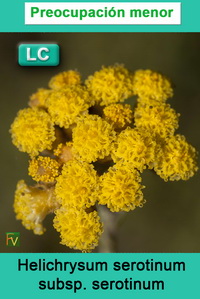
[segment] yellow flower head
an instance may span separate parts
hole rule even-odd
[[[54,127],[49,115],[44,111],[37,108],[27,108],[19,111],[16,118],[11,126],[11,130],[13,144],[22,152],[26,152],[32,156],[36,156],[41,152],[46,149],[51,149],[53,141],[55,140]]]
[[[125,105],[121,104],[111,104],[113,105],[106,106],[103,110],[105,117],[106,120],[113,125],[114,128],[118,129],[123,128],[132,122],[133,118],[133,113],[130,105],[126,104]]]
[[[40,235],[44,233],[45,229],[42,224],[43,221],[47,214],[53,213],[56,208],[58,208],[58,204],[55,199],[52,188],[44,190],[35,187],[27,186],[23,180],[18,182],[17,187],[15,194],[14,209],[16,214],[16,218],[21,221],[25,228],[29,230],[33,230],[34,234]]]
[[[164,138],[174,134],[175,131],[178,127],[179,115],[175,110],[171,108],[169,104],[163,104],[165,103],[154,106],[144,105],[138,104],[134,114],[135,124],[138,129],[147,131],[153,135],[151,136],[158,136]]]
[[[53,77],[51,79],[49,83],[49,87],[56,90],[64,88],[70,85],[77,85],[81,84],[81,77],[79,72],[71,70],[67,71],[65,71],[60,73]]]
[[[122,165],[117,165],[117,164],[113,167],[109,168],[108,172],[103,174],[100,178],[99,204],[106,205],[113,212],[125,211],[127,212],[134,209],[139,206],[142,207],[144,202],[142,190],[145,187],[141,185],[141,178],[139,173],[136,169],[132,169],[132,171],[129,167]]]
[[[139,70],[134,73],[133,80],[133,89],[135,94],[139,96],[139,101],[151,104],[153,100],[154,101],[159,102],[164,102],[169,98],[173,96],[173,90],[170,82],[166,77],[161,74],[147,69],[148,70]]]
[[[104,67],[99,71],[95,72],[93,76],[89,76],[85,83],[95,100],[102,105],[108,105],[113,103],[122,102],[133,94],[132,89],[132,85],[130,72],[125,68],[121,65],[116,65],[114,66]]]
[[[79,120],[78,124],[73,130],[73,148],[72,150],[74,154],[79,160],[89,162],[94,162],[98,159],[103,159],[110,154],[111,149],[111,145],[115,137],[115,133],[111,125],[104,120],[100,117],[96,115],[89,115]]]
[[[60,203],[64,206],[69,207],[73,207],[77,209],[88,208],[94,205],[96,201],[96,190],[98,185],[97,182],[97,176],[96,172],[93,167],[93,165],[83,162],[84,163],[74,160],[72,160],[65,164],[64,164],[61,175],[57,179],[57,183],[55,189],[55,193]]]
[[[142,172],[146,167],[147,164],[149,168],[152,168],[152,164],[154,160],[155,156],[156,143],[151,138],[150,134],[142,132],[142,133],[135,129],[132,129],[128,127],[118,135],[112,154],[112,159],[113,157],[114,162],[120,162],[124,164],[130,164],[130,166],[137,169]]]
[[[85,88],[78,85],[68,86],[61,90],[53,91],[49,97],[46,102],[49,113],[52,119],[55,124],[61,127],[68,128],[72,124],[76,123],[78,117],[86,113],[88,108],[93,104],[90,97],[88,92]]]
[[[42,88],[38,89],[38,91],[30,96],[29,106],[34,107],[42,108],[46,108],[46,101],[51,92],[51,90]]]
[[[75,249],[80,250],[84,252],[89,252],[93,249],[98,245],[99,239],[103,231],[102,227],[102,223],[100,222],[100,218],[96,211],[89,213],[83,210],[70,209],[68,210],[62,207],[55,212],[56,215],[54,219],[54,227],[60,234],[61,240],[61,244],[69,247]]]
[[[54,159],[49,158],[51,157],[46,157],[40,156],[37,158],[35,158],[30,161],[28,171],[29,169],[29,174],[35,181],[48,182],[54,182],[56,177],[59,175],[59,170],[60,164]]]
[[[188,144],[184,136],[180,135],[176,135],[166,139],[164,146],[161,149],[157,157],[154,169],[157,174],[166,181],[171,180],[171,181],[183,179],[181,180],[187,180],[195,174],[198,169],[197,164],[197,153],[194,147]]]

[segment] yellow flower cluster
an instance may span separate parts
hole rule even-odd
[[[54,226],[56,230],[60,233],[61,239],[61,244],[68,246],[68,247],[83,251],[84,252],[89,252],[95,248],[98,244],[99,238],[103,231],[102,224],[98,215],[96,211],[88,213],[83,210],[77,210],[61,208],[55,212],[56,215],[54,219]]]
[[[53,212],[57,207],[58,209],[58,204],[55,198],[52,188],[46,189],[42,189],[41,186],[36,187],[27,186],[23,180],[18,182],[15,194],[14,209],[16,214],[16,218],[21,221],[25,228],[29,230],[33,230],[34,234],[40,235],[44,233],[45,229],[42,224],[43,220],[45,219],[46,215]]]
[[[56,177],[59,175],[59,169],[60,165],[59,164],[55,159],[51,159],[50,157],[46,157],[40,156],[37,158],[32,159],[29,163],[29,169],[28,167],[29,174],[35,181],[40,182],[38,181],[47,182],[54,182]]]
[[[133,112],[130,105],[126,104],[125,105],[119,104],[111,104],[113,105],[106,106],[103,110],[105,117],[106,120],[113,125],[116,129],[120,129],[123,128],[131,123],[133,119]]]
[[[94,206],[97,200],[98,178],[97,174],[92,164],[75,160],[71,160],[63,166],[62,172],[57,181],[55,188],[55,194],[57,199],[61,205],[61,208],[56,211],[56,216],[54,219],[54,227],[60,234],[61,240],[61,244],[68,246],[72,248],[81,250],[85,252],[89,252],[97,246],[99,238],[102,233],[102,224],[96,211],[89,212],[89,208]]]
[[[130,165],[134,168],[139,170],[141,172],[147,167],[152,168],[152,164],[155,159],[156,145],[155,141],[151,137],[151,135],[140,131],[134,128],[128,127],[119,134],[113,148],[112,155],[113,160],[115,163],[119,162],[125,165]]]
[[[133,78],[133,86],[134,94],[135,94],[139,97],[138,101],[142,100],[143,104],[145,101],[147,104],[152,102],[153,101],[162,103],[173,96],[173,91],[171,83],[166,77],[159,73],[155,72],[151,70],[138,70],[134,73]]]
[[[72,85],[64,88],[60,90],[56,90],[51,92],[46,102],[46,106],[53,122],[61,127],[67,128],[76,122],[78,117],[87,113],[87,109],[93,104],[88,92],[85,88],[79,85]]]
[[[52,89],[62,89],[70,85],[80,85],[81,83],[81,77],[79,72],[71,70],[63,72],[62,72],[53,77],[49,82],[49,87]]]
[[[134,84],[135,92],[138,96],[138,103],[135,109],[134,114],[135,127],[144,135],[149,135],[156,144],[155,158],[151,161],[151,165],[157,174],[166,181],[169,180],[179,180],[181,179],[186,180],[193,176],[197,170],[197,153],[194,147],[188,144],[184,136],[178,135],[174,135],[179,126],[179,114],[168,104],[165,103],[169,97],[173,96],[173,92],[170,81],[164,76],[158,73],[153,72],[149,70],[140,70],[135,72],[134,77]]]
[[[116,165],[108,170],[108,172],[103,174],[100,179],[99,204],[106,205],[113,212],[125,211],[127,212],[134,209],[139,206],[142,206],[144,202],[142,190],[145,187],[141,185],[141,178],[138,171],[136,169],[127,167],[128,166],[120,165],[116,164]]]
[[[46,149],[52,149],[52,144],[55,139],[54,128],[53,123],[49,115],[43,110],[35,108],[26,108],[19,111],[17,116],[14,121],[11,127],[12,140],[14,145],[22,152],[26,152],[32,156],[35,156]]]
[[[104,67],[99,71],[95,72],[94,75],[88,77],[85,83],[88,89],[91,93],[95,100],[102,105],[108,105],[113,103],[122,102],[129,97],[133,95],[132,84],[132,76],[130,72],[125,68],[121,65],[117,65],[108,67]]]
[[[167,139],[161,148],[159,152],[156,160],[156,164],[154,168],[156,173],[162,178],[166,181],[171,180],[171,181],[183,179],[181,180],[187,180],[194,175],[198,168],[196,164],[197,153],[194,147],[188,144],[184,136],[180,135],[176,135]]]
[[[90,162],[94,162],[98,159],[103,159],[110,154],[111,150],[111,146],[115,138],[115,132],[110,124],[100,117],[96,115],[89,115],[80,119],[76,126],[73,130],[72,141],[73,139],[73,146],[72,151],[77,158],[82,161]]]
[[[103,68],[90,76],[82,84],[80,74],[76,71],[68,71],[60,73],[52,78],[49,83],[49,89],[41,88],[30,97],[29,108],[19,111],[10,129],[13,143],[21,151],[27,152],[31,157],[28,170],[30,175],[38,184],[34,186],[27,186],[23,180],[18,183],[15,195],[14,209],[17,217],[27,229],[31,229],[36,234],[42,234],[45,230],[42,223],[47,214],[54,213],[55,217],[53,223],[54,227],[60,234],[62,244],[74,249],[89,252],[98,245],[100,237],[103,232],[103,226],[97,211],[106,210],[100,206],[106,206],[112,212],[127,212],[145,204],[141,174],[146,169],[151,169],[164,180],[186,180],[193,176],[197,170],[197,153],[194,147],[188,144],[184,136],[175,134],[178,127],[179,114],[165,101],[174,95],[170,81],[164,76],[159,73],[149,70],[128,71],[123,65],[115,65]],[[137,105],[131,103],[133,95],[137,97]],[[128,99],[129,104],[123,102]]]
[[[30,97],[29,106],[31,107],[46,108],[46,101],[51,92],[51,90],[42,88],[39,88],[36,93],[32,94]]]
[[[55,187],[55,193],[57,198],[61,203],[61,204],[67,208],[71,208],[82,209],[88,208],[94,205],[96,201],[97,197],[97,189],[96,191],[98,185],[97,180],[98,180],[96,172],[92,164],[89,164],[85,162],[80,162],[76,160],[72,160],[65,164],[63,167],[61,175],[57,179],[57,183]]]
[[[168,104],[162,103],[164,104],[158,104],[154,106],[151,106],[147,104],[143,105],[140,102],[136,108],[134,113],[135,125],[139,130],[143,130],[156,137],[160,137],[165,138],[174,134],[175,130],[178,129],[178,124],[179,114],[175,112],[175,110]]]

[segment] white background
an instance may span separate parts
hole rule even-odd
[[[146,25],[177,25],[181,24],[181,3],[177,2],[158,2],[145,2],[141,3],[133,2],[135,3],[103,2],[99,3],[95,2],[85,2],[87,3],[79,2],[44,2],[30,2],[25,4],[25,24],[28,25],[64,25],[62,24],[71,25],[111,25],[129,25],[133,24]],[[34,17],[31,17],[31,7],[37,7],[40,9],[49,9],[54,10],[58,9],[62,10],[67,9],[71,10],[82,9],[90,10],[91,9],[96,9],[94,10],[102,9],[104,10],[106,6],[108,12],[113,6],[115,10],[120,9],[124,9],[125,13],[125,18],[111,17],[97,17],[93,18],[89,17],[84,17],[81,21],[79,18],[65,17],[45,17],[47,16],[40,17],[39,13],[34,15]],[[171,17],[159,17],[155,18],[147,17],[136,18],[134,17],[130,17],[130,9],[142,9],[140,10],[149,9],[147,10],[155,9],[159,10],[163,9],[167,10],[172,9],[174,10]]]

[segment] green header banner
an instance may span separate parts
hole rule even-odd
[[[18,298],[22,299],[29,298],[77,298],[102,298],[103,295],[106,298],[121,298],[126,295],[126,298],[139,298],[151,299],[180,298],[185,299],[189,297],[193,294],[195,299],[199,297],[199,274],[200,254],[163,254],[153,253],[121,254],[63,254],[59,253],[49,254],[37,254],[25,253],[21,254],[11,253],[9,254],[0,254],[1,294],[8,298]]]
[[[200,26],[199,15],[200,3],[198,0],[167,1],[138,1],[89,1],[72,1],[56,1],[44,0],[40,1],[20,0],[10,0],[1,4],[0,32],[200,32]]]

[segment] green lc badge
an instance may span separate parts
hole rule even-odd
[[[18,62],[20,66],[55,66],[59,65],[60,61],[60,49],[58,45],[56,44],[20,44],[18,47]]]

